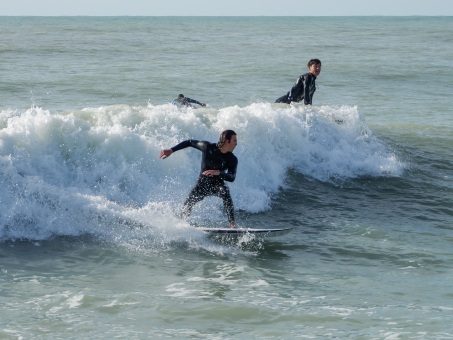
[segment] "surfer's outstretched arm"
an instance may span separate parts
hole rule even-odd
[[[163,159],[168,158],[172,153],[188,147],[192,147],[201,150],[199,151],[204,151],[209,143],[205,141],[200,141],[192,139],[188,140],[186,140],[169,149],[164,149],[160,151],[160,153],[159,157]]]

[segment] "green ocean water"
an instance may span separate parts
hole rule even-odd
[[[126,338],[139,339],[158,337],[206,339],[245,339],[260,338],[451,339],[453,214],[452,55],[453,18],[445,17],[0,17],[0,305],[0,339]],[[196,150],[184,150],[163,161],[158,158],[159,150],[188,138],[216,141],[221,130],[232,128],[239,134],[236,154],[239,160],[237,180],[230,185],[239,225],[250,227],[294,227],[289,235],[261,240],[248,237],[228,242],[213,239],[175,217],[198,174],[200,157]],[[287,92],[312,58],[320,58],[323,64],[312,106],[274,104],[275,99]],[[227,222],[218,199],[210,198],[197,205],[190,223],[220,226]],[[180,93],[208,104],[206,108],[180,110],[169,103]]]

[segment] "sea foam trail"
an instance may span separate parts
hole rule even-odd
[[[159,149],[170,147],[185,139],[191,138],[216,142],[221,131],[232,128],[238,135],[238,145],[235,152],[239,160],[236,182],[229,184],[236,208],[252,213],[269,210],[272,196],[284,187],[287,170],[292,169],[317,180],[335,182],[362,176],[401,176],[404,166],[384,142],[372,134],[356,107],[317,107],[293,106],[265,103],[257,103],[244,107],[235,106],[222,108],[179,109],[170,104],[135,107],[121,105],[53,113],[37,107],[21,112],[11,110],[0,113],[0,150],[2,198],[0,205],[0,238],[47,238],[52,235],[115,234],[111,226],[115,224],[148,224],[176,228],[181,221],[173,217],[175,210],[179,209],[198,176],[201,152],[191,148],[176,153],[166,160],[158,159]],[[224,220],[218,198],[207,198],[193,213]]]

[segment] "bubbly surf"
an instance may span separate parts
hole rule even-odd
[[[156,228],[160,226],[169,231],[170,225],[185,224],[172,217],[171,211],[179,208],[199,173],[200,155],[195,151],[180,152],[165,160],[158,159],[159,149],[170,147],[185,139],[201,139],[215,142],[223,129],[234,128],[240,138],[236,151],[239,161],[237,180],[230,185],[237,209],[252,213],[270,210],[272,196],[285,186],[285,180],[290,169],[320,181],[336,183],[359,177],[401,176],[405,165],[385,142],[374,136],[356,107],[336,107],[324,106],[313,108],[264,103],[257,103],[244,107],[235,106],[218,109],[180,109],[172,105],[133,107],[121,105],[70,111],[55,114],[38,107],[33,107],[24,112],[2,112],[2,129],[0,133],[2,162],[2,182],[5,187],[1,208],[2,239],[45,239],[54,235],[79,235],[85,233],[101,233],[123,220]],[[216,198],[208,198],[196,211],[206,218],[213,207],[218,224],[224,218]]]

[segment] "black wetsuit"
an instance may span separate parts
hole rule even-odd
[[[182,216],[187,218],[190,214],[194,205],[208,196],[217,196],[222,198],[224,207],[230,224],[235,223],[234,212],[234,208],[229,189],[223,181],[233,182],[235,180],[238,161],[236,157],[232,152],[222,153],[215,143],[210,143],[206,141],[190,140],[186,140],[171,148],[173,152],[189,147],[192,147],[202,151],[201,171],[195,186],[191,191],[187,199],[184,204]],[[201,174],[206,170],[219,170],[221,175],[215,176],[208,176]]]
[[[191,103],[194,103],[199,105],[204,106],[204,104],[194,99],[188,98],[189,97],[185,97],[181,98],[177,98],[172,101],[172,104],[180,106],[192,106]]]
[[[303,99],[305,105],[311,105],[312,101],[313,95],[316,89],[315,81],[316,77],[310,73],[307,73],[300,76],[295,83],[290,91],[285,95],[277,99],[275,103],[285,103],[289,104],[292,102],[298,102]]]

